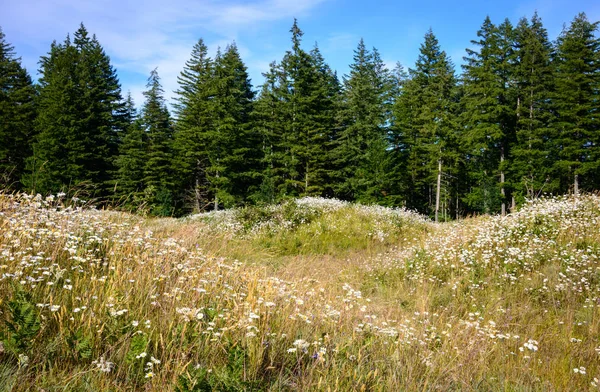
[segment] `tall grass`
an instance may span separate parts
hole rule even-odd
[[[0,194],[0,390],[175,390],[179,391],[322,390],[595,390],[600,376],[600,334],[598,317],[600,270],[600,198],[596,196],[539,200],[506,217],[485,217],[436,225],[411,212],[311,198],[270,206],[217,212],[180,219],[152,219],[111,211],[100,211],[63,198]]]

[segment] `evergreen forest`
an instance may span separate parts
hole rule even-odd
[[[38,80],[34,81],[0,28],[0,184],[5,190],[48,194],[62,192],[96,200],[99,204],[144,211],[156,216],[174,216],[246,205],[273,203],[296,197],[315,196],[389,206],[404,206],[443,221],[467,215],[507,213],[525,200],[547,194],[575,194],[600,190],[600,26],[581,13],[552,42],[538,14],[513,24],[507,19],[498,24],[486,17],[470,44],[459,70],[444,50],[432,30],[426,31],[416,63],[387,69],[378,50],[359,40],[348,75],[339,76],[327,63],[317,45],[307,49],[297,20],[293,23],[289,48],[282,58],[272,62],[261,85],[253,86],[235,42],[210,57],[206,43],[199,38],[180,73],[173,103],[168,104],[157,68],[149,74],[143,103],[123,93],[116,71],[98,39],[82,25],[62,41],[55,41],[39,61]]]

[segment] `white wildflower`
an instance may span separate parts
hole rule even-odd
[[[93,365],[96,365],[97,369],[101,371],[101,372],[108,373],[113,369],[114,365],[114,363],[105,360],[104,357],[100,357],[99,359],[92,362]]]

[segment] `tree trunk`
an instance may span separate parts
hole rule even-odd
[[[438,160],[438,170],[437,185],[436,196],[435,217],[435,222],[438,222],[438,218],[440,202],[441,179],[442,167],[442,159]]]
[[[199,176],[200,166],[200,161],[201,160],[197,159],[197,163],[195,179],[195,186],[194,193],[195,201],[194,199],[195,209],[197,213],[199,213],[201,209],[200,201],[201,197],[200,192],[200,180]]]
[[[505,175],[503,170],[501,169],[500,175],[501,191],[502,200],[501,209],[502,216],[506,216],[505,190],[504,185],[505,179]],[[503,166],[504,158],[504,149],[502,146],[501,151],[501,158],[500,156],[501,167]]]
[[[214,205],[214,211],[217,211],[218,209],[219,203],[218,199],[217,192],[215,192]],[[219,178],[219,174],[217,171],[216,176],[217,180]]]
[[[304,194],[308,196],[309,177],[309,164],[310,163],[306,162],[305,175],[305,190]]]

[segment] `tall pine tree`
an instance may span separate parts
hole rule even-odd
[[[178,198],[186,211],[191,209],[197,212],[206,208],[209,202],[207,168],[209,164],[206,148],[206,133],[211,130],[214,114],[212,101],[215,94],[214,79],[214,63],[208,55],[208,50],[203,40],[199,39],[192,49],[191,57],[186,63],[182,72],[178,77],[179,88],[176,92],[175,109],[176,122],[174,140],[174,168],[177,179]]]
[[[446,175],[456,176],[461,157],[458,145],[458,128],[456,122],[456,81],[453,65],[445,52],[441,50],[437,39],[430,29],[425,36],[425,42],[421,45],[420,52],[415,68],[409,70],[410,75],[398,104],[409,117],[406,121],[405,131],[408,154],[407,170],[409,174],[410,187],[407,202],[408,206],[425,213],[434,213],[436,204],[436,184],[440,172],[445,173],[444,180],[452,179]],[[449,185],[444,187],[445,197],[441,200],[449,204],[448,198],[454,195],[455,190]]]
[[[598,30],[599,22],[591,23],[583,12],[575,18],[569,27],[562,32],[558,39],[554,62],[556,69],[554,103],[557,115],[556,121],[553,125],[558,149],[558,159],[554,162],[555,172],[559,177],[562,192],[581,189],[589,191],[600,189],[600,40],[594,35]]]
[[[553,115],[550,103],[553,86],[553,74],[551,61],[552,46],[548,39],[547,33],[537,13],[532,16],[530,23],[525,17],[521,19],[516,28],[515,35],[516,64],[515,69],[517,117],[516,128],[516,142],[512,152],[511,174],[513,186],[517,197],[535,197],[545,191],[551,192],[557,189],[558,181],[551,171],[552,162],[555,158],[556,152],[554,148],[553,137],[550,127]]]
[[[164,97],[164,93],[157,70],[155,68],[150,74],[147,84],[147,90],[143,92],[145,101],[141,111],[140,118],[147,140],[147,151],[144,172],[145,197],[149,205],[151,213],[163,216],[172,215],[174,211],[173,204],[173,194],[172,157],[173,128]]]
[[[354,63],[350,65],[350,74],[344,78],[344,86],[342,100],[342,109],[340,115],[343,126],[338,139],[335,154],[338,167],[337,177],[340,181],[336,191],[340,198],[365,202],[375,202],[382,201],[390,191],[391,186],[389,177],[391,166],[388,138],[388,130],[392,83],[391,75],[382,62],[376,49],[372,51],[367,50],[363,40],[361,39],[354,53]]]
[[[219,207],[220,201],[226,208],[241,203],[245,197],[258,183],[260,140],[257,133],[252,129],[251,116],[253,108],[253,99],[254,95],[246,68],[239,55],[236,44],[228,46],[223,54],[219,53],[215,60],[215,72],[213,78],[215,95],[212,101],[212,109],[213,115],[212,126],[204,135],[206,154],[208,158],[207,174],[209,186],[209,191],[213,196],[215,210]]]
[[[511,75],[507,71],[514,63],[512,35],[512,27],[509,21],[505,21],[500,27],[494,26],[488,16],[477,34],[479,39],[470,42],[479,49],[467,49],[463,74],[464,94],[462,101],[464,108],[462,120],[465,125],[464,139],[466,143],[466,157],[469,168],[469,188],[466,198],[468,206],[474,211],[487,213],[506,212],[506,198],[504,165],[509,149],[511,137],[514,132],[515,106],[511,97]]]
[[[114,160],[118,151],[118,130],[124,128],[123,111],[123,104],[116,72],[95,36],[91,37],[82,24],[75,34],[73,43],[69,37],[61,44],[53,43],[49,54],[41,59],[38,116],[36,123],[37,137],[33,147],[33,155],[28,162],[29,174],[26,181],[29,188],[39,192],[55,192],[62,189],[84,187],[89,194],[101,197],[107,197],[113,184]]]
[[[148,159],[147,152],[148,140],[141,121],[134,106],[133,99],[129,93],[125,105],[125,120],[127,124],[122,133],[119,148],[119,154],[116,160],[117,172],[115,178],[115,183],[114,188],[116,192],[115,197],[117,204],[134,209],[141,206],[144,202],[145,178],[145,166]]]
[[[330,192],[327,182],[331,171],[329,155],[335,120],[334,115],[337,84],[335,76],[326,65],[318,49],[308,53],[301,46],[302,32],[295,21],[292,27],[292,47],[285,55],[280,64],[273,63],[269,72],[265,75],[266,81],[263,86],[257,108],[258,125],[262,133],[264,152],[262,194],[274,199],[291,196],[316,195],[324,195]]]
[[[21,189],[21,179],[25,170],[25,161],[31,153],[31,148],[34,132],[35,109],[34,100],[36,95],[31,78],[16,56],[14,49],[6,40],[3,32],[0,27],[0,158],[0,185],[5,188],[12,189]]]
[[[198,210],[206,209],[210,202],[215,210],[221,205],[228,207],[241,203],[251,194],[255,192],[260,182],[260,138],[258,132],[252,126],[252,115],[254,94],[247,71],[235,44],[229,45],[223,53],[219,50],[214,61],[209,58],[203,41],[199,40],[193,49],[191,58],[187,63],[179,78],[180,88],[177,92],[175,150],[176,150],[175,167],[182,179],[185,192],[188,200],[193,200],[193,209]]]

